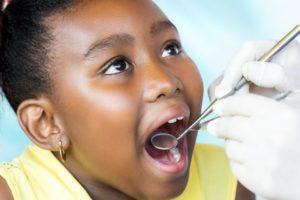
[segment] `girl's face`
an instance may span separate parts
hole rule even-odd
[[[196,133],[189,134],[181,140],[178,146],[181,157],[178,164],[169,152],[156,150],[151,146],[149,139],[156,132],[162,131],[177,135],[196,119],[200,111],[203,89],[200,75],[195,65],[182,48],[177,30],[161,11],[155,6],[151,0],[91,0],[63,16],[54,16],[55,20],[49,20],[55,39],[54,55],[55,59],[53,76],[55,87],[53,106],[63,122],[64,133],[70,138],[70,145],[67,152],[67,169],[69,160],[78,165],[78,170],[83,172],[92,179],[122,193],[138,199],[162,199],[174,197],[182,192],[185,187],[188,177],[188,169],[196,137]],[[177,118],[176,124],[167,122]]]

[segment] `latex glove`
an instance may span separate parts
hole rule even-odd
[[[208,131],[217,137],[225,139],[225,150],[230,162],[233,172],[239,181],[246,187],[253,192],[267,199],[294,200],[300,200],[300,144],[300,110],[288,105],[263,96],[252,94],[241,94],[232,96],[218,102],[213,110],[222,117],[215,120],[208,124]]]
[[[275,56],[270,63],[262,62],[256,62],[257,59],[272,47],[276,43],[273,41],[254,41],[244,44],[242,47],[236,54],[231,61],[223,76],[223,78],[220,85],[216,87],[215,93],[216,97],[221,97],[229,91],[234,88],[243,75],[248,80],[256,84],[251,86],[250,91],[261,95],[274,97],[278,92],[294,90],[293,94],[289,96],[283,101],[299,108],[300,108],[300,95],[299,91],[300,87],[300,44],[295,41],[291,43]],[[245,93],[249,92],[249,88],[245,87],[238,93]]]

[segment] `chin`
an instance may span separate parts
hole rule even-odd
[[[163,200],[172,199],[177,197],[183,193],[188,183],[189,172],[188,170],[185,174],[180,177],[178,177],[175,179],[164,183],[154,189],[152,185],[152,187],[151,191],[147,191],[149,192],[147,196],[146,194],[147,197],[143,198],[137,198],[140,199],[159,200]],[[155,185],[157,184],[152,184]]]

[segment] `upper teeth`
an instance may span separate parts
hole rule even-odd
[[[173,123],[176,123],[178,119],[179,120],[183,120],[184,118],[184,116],[182,116],[172,119],[171,119],[167,122],[171,124]]]

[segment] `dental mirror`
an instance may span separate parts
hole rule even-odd
[[[178,141],[176,137],[168,133],[157,133],[159,134],[155,134],[152,138],[151,136],[151,142],[154,147],[160,150],[169,150],[177,146],[178,145]]]
[[[204,122],[199,125],[199,128],[195,129],[192,128],[196,125],[197,125],[199,119],[202,118],[203,115],[201,115],[195,123],[184,131],[183,133],[176,138],[175,136],[168,133],[158,133],[152,136],[151,138],[151,142],[153,146],[157,149],[162,150],[170,150],[175,149],[178,144],[178,140],[182,138],[187,132],[192,131],[206,130],[206,125],[211,121],[216,119],[220,117],[217,117],[213,118]]]

